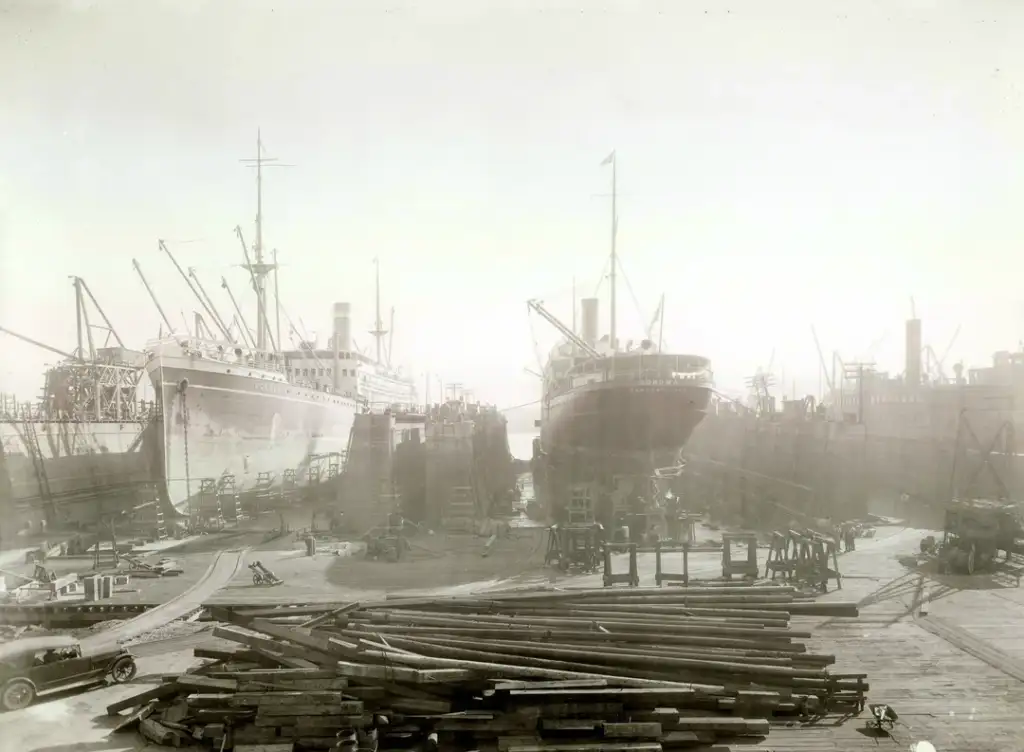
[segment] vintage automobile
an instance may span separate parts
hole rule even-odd
[[[17,710],[29,706],[37,695],[78,685],[97,683],[109,679],[116,683],[126,683],[135,677],[137,669],[134,659],[126,649],[119,648],[85,651],[77,640],[66,636],[55,635],[22,639],[0,644],[0,706],[5,710]]]

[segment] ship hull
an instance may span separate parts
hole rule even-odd
[[[19,527],[35,527],[35,523],[47,518],[54,524],[95,523],[100,515],[121,511],[136,504],[138,486],[154,479],[159,466],[158,457],[152,451],[159,423],[129,422],[35,421],[9,420],[0,423],[0,496],[4,501],[2,513],[6,521]],[[38,455],[33,460],[33,448],[37,443]]]
[[[248,370],[244,367],[199,358],[154,356],[146,370],[161,400],[165,418],[161,447],[164,485],[167,500],[178,514],[189,514],[192,502],[198,499],[203,480],[212,480],[221,488],[229,477],[236,493],[280,486],[286,470],[295,470],[297,482],[302,483],[311,455],[346,451],[357,408],[356,400],[267,378],[266,372]]]
[[[547,453],[563,450],[585,450],[604,453],[648,453],[673,457],[684,447],[696,427],[705,416],[711,396],[710,387],[696,384],[677,384],[655,385],[641,381],[617,381],[613,383],[588,384],[557,395],[546,397],[542,407],[541,447]]]

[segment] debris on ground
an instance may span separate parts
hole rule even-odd
[[[816,603],[787,586],[722,582],[683,587],[585,590],[519,590],[465,597],[391,599],[378,602],[271,608],[213,607],[215,644],[195,648],[195,654],[212,662],[107,707],[111,716],[130,711],[119,727],[137,727],[150,740],[174,744],[197,738],[215,749],[243,749],[249,744],[276,750],[311,749],[345,750],[386,748],[539,750],[547,749],[648,751],[755,739],[769,735],[770,720],[863,710],[868,685],[863,674],[835,674],[826,670],[836,658],[807,652],[809,633],[790,629],[790,615],[857,616],[856,603]]]

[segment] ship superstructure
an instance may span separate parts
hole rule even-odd
[[[226,280],[222,279],[236,314],[231,320],[219,314],[192,269],[186,274],[162,241],[162,245],[207,315],[198,315],[194,333],[177,334],[154,296],[153,300],[172,335],[149,344],[146,370],[160,397],[165,418],[162,438],[163,476],[167,499],[178,512],[185,513],[202,487],[218,489],[228,486],[237,493],[280,486],[287,471],[293,472],[297,486],[304,482],[309,463],[317,456],[346,453],[356,414],[378,406],[382,401],[413,402],[415,393],[411,383],[381,374],[385,364],[369,364],[351,345],[347,303],[336,304],[332,348],[327,352],[305,344],[293,350],[283,349],[280,328],[281,307],[278,301],[276,251],[271,262],[266,261],[263,242],[262,170],[267,159],[258,140],[257,167],[257,211],[255,243],[249,251],[240,228],[236,228],[256,302],[256,329],[251,332]],[[265,280],[274,273],[274,309],[270,307]],[[285,312],[291,333],[299,333]]]

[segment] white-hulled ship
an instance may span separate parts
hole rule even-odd
[[[380,341],[384,333],[378,312],[374,334],[378,340],[378,362],[374,362],[353,348],[348,303],[335,303],[334,334],[330,350],[318,350],[307,342],[294,350],[283,350],[270,329],[265,279],[278,265],[264,262],[262,231],[261,168],[266,159],[256,158],[258,205],[255,242],[251,255],[242,241],[245,262],[257,299],[257,327],[251,335],[233,298],[237,327],[225,323],[193,274],[179,270],[208,315],[220,337],[169,336],[149,344],[146,370],[160,398],[164,417],[162,441],[163,479],[168,501],[179,513],[186,513],[205,480],[213,480],[219,488],[229,480],[237,494],[282,483],[286,470],[295,470],[297,483],[303,482],[303,470],[314,456],[347,451],[356,413],[385,407],[408,408],[417,402],[414,383],[380,361]]]

